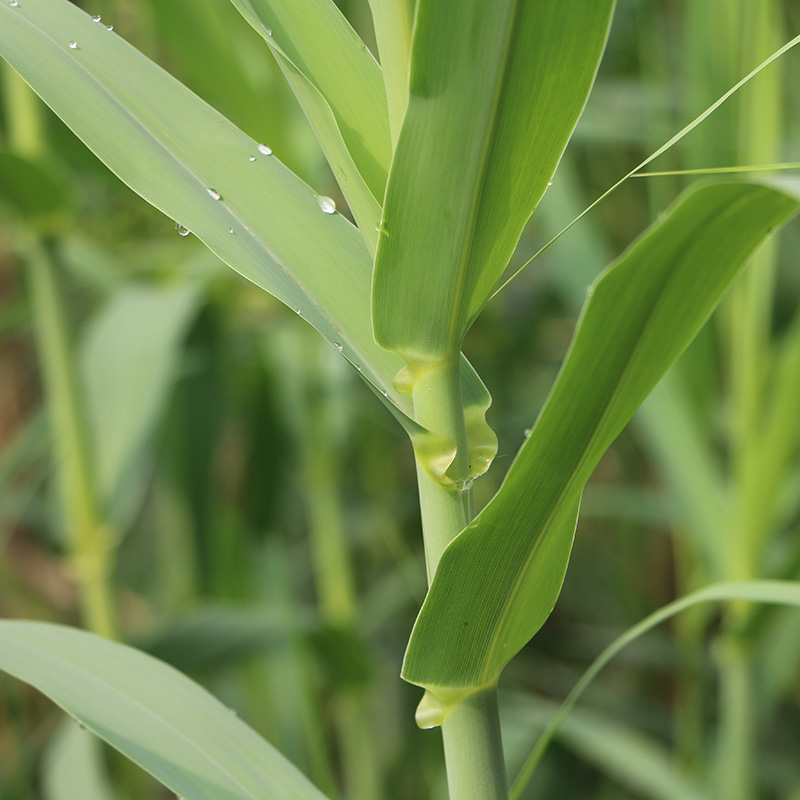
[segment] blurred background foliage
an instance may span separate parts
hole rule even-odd
[[[399,429],[343,360],[288,309],[239,277],[116,180],[5,66],[0,99],[0,616],[81,624],[146,649],[195,677],[268,738],[333,798],[413,800],[445,796],[440,737],[412,724],[419,691],[398,680],[403,648],[426,587],[412,453]],[[698,339],[602,461],[585,495],[574,554],[561,599],[545,628],[507,670],[503,682],[505,737],[512,777],[553,708],[604,645],[655,607],[715,579],[798,576],[800,572],[800,268],[800,232],[795,226],[759,255]],[[800,615],[743,606],[690,613],[623,653],[602,675],[551,750],[526,798],[800,798]],[[609,186],[800,28],[800,6],[793,0],[621,0],[597,85],[552,186],[518,246],[518,266]],[[569,340],[587,285],[694,177],[631,179],[494,299],[469,335],[465,350],[494,395],[489,418],[501,441],[496,464],[475,487],[479,505],[492,495],[546,396]],[[263,43],[225,0],[94,0],[79,3],[191,87],[315,187],[343,204],[313,135]],[[31,689],[0,676],[0,797],[5,800],[163,799],[167,794],[136,768],[97,747]],[[653,166],[661,171],[800,160],[800,56],[790,52]],[[371,48],[374,43],[366,0],[338,3]]]

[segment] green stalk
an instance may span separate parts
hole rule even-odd
[[[766,520],[758,517],[763,510],[754,471],[759,456],[766,382],[771,358],[771,320],[775,267],[774,247],[768,245],[755,255],[741,279],[733,286],[728,305],[728,340],[731,413],[730,441],[733,506],[725,577],[738,581],[760,576]],[[739,603],[730,606],[716,647],[720,674],[720,720],[716,784],[719,795],[734,800],[752,800],[756,797],[757,721],[755,710],[755,681],[752,648],[742,637],[753,609],[749,604]],[[781,122],[781,79],[776,66],[741,94],[738,124],[738,158],[745,163],[761,160],[769,164],[779,157]],[[725,6],[730,16],[728,51],[733,55],[737,72],[746,70],[781,37],[778,5],[767,0],[757,3],[741,0]]]
[[[417,454],[417,471],[429,583],[433,577],[442,553],[449,543],[471,520],[474,514],[471,490],[467,488],[470,469],[462,400],[459,359],[455,358],[426,371],[414,385],[413,394],[415,415],[418,422],[433,432],[447,437],[457,448],[455,458],[447,473],[453,484],[445,484],[430,472],[423,457]],[[508,800],[508,788],[499,721],[496,687],[492,686],[470,695],[450,712],[442,724],[442,731],[450,796],[451,800]]]
[[[78,391],[73,356],[69,344],[65,312],[52,261],[47,249],[37,241],[31,240],[26,250],[26,263],[29,269],[37,340],[54,438],[62,506],[68,534],[71,564],[79,592],[84,621],[90,630],[113,639],[116,631],[109,579],[112,551],[109,531],[102,521],[94,489],[89,440]]]
[[[111,535],[103,520],[94,486],[90,442],[75,371],[74,355],[71,350],[64,306],[50,246],[33,233],[27,233],[21,244],[30,278],[37,341],[54,438],[63,514],[66,524],[73,572],[78,588],[84,621],[89,630],[109,638],[114,638],[116,629],[109,580],[112,550]],[[7,114],[9,121],[10,144],[15,151],[34,159],[45,151],[45,133],[41,118],[41,104],[24,82],[7,67],[4,71],[4,87],[7,93]]]

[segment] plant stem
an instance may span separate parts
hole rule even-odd
[[[88,629],[108,638],[115,638],[115,625],[109,579],[112,551],[111,534],[102,520],[93,482],[90,443],[79,394],[73,356],[69,343],[63,302],[50,256],[46,248],[32,238],[26,250],[31,283],[37,339],[46,390],[54,440],[63,511],[67,529],[72,567],[79,592],[84,621]]]
[[[468,487],[470,468],[462,400],[459,358],[455,358],[424,373],[415,384],[413,394],[416,420],[433,433],[445,436],[457,446],[456,455],[446,474],[455,484],[445,484],[431,473],[421,457],[417,453],[417,471],[429,583],[433,577],[444,549],[469,522],[474,514],[471,491]],[[451,800],[507,800],[508,790],[499,721],[496,687],[488,687],[469,696],[448,715],[442,726],[449,789]]]
[[[456,707],[446,719],[442,727],[450,797],[454,800],[486,800],[509,797],[505,765],[503,756],[496,687],[491,687],[472,694]]]

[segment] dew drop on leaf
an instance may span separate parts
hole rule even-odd
[[[19,7],[19,0],[10,0],[9,5],[12,7]]]
[[[265,144],[261,143],[257,145],[257,150],[264,155],[268,156],[272,154],[272,148]]]
[[[249,159],[250,162],[254,162],[256,161],[256,157],[254,156],[250,156]]]
[[[70,41],[68,45],[70,49],[74,49],[72,50],[78,49],[78,45],[76,41]]]
[[[228,234],[230,234],[232,235],[236,233],[232,227],[228,227],[227,230]]]
[[[106,26],[106,30],[109,31],[113,31],[114,29],[113,23],[112,25],[110,25]]]
[[[97,14],[92,16],[92,21],[96,23],[100,23],[102,18],[101,15]]]
[[[176,223],[175,228],[179,235],[183,236],[187,236],[190,232],[188,228],[179,223]]]
[[[336,205],[335,201],[331,198],[326,196],[318,196],[317,201],[320,208],[324,213],[329,214],[333,214],[336,209]]]
[[[339,343],[335,342],[333,342],[333,346],[340,352],[343,352],[343,345]]]
[[[208,194],[213,200],[217,201],[221,200],[221,196],[219,192],[213,188],[208,187],[207,192]]]

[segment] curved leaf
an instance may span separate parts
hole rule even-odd
[[[411,398],[394,387],[394,378],[403,366],[402,359],[375,343],[370,318],[372,259],[357,229],[340,214],[323,213],[313,191],[271,155],[260,153],[255,142],[147,58],[66,0],[29,0],[16,6],[0,3],[0,53],[108,167],[143,198],[186,227],[235,270],[298,312],[353,364],[413,436],[422,431],[414,422]],[[465,359],[461,364],[466,406],[482,416],[490,401],[487,390]],[[484,421],[480,439],[492,438]]]
[[[474,688],[495,682],[505,664],[538,631],[555,604],[568,560],[580,494],[595,465],[654,386],[696,334],[749,255],[773,228],[797,211],[799,201],[765,186],[732,183],[706,185],[686,192],[660,221],[651,226],[593,285],[565,362],[531,435],[520,450],[495,498],[445,551],[413,631],[403,667],[403,677],[435,692],[447,688],[451,703]]]
[[[519,798],[550,742],[582,694],[606,664],[625,647],[658,625],[676,615],[696,605],[711,602],[743,600],[762,603],[800,607],[800,584],[781,581],[747,581],[714,584],[677,600],[653,613],[624,633],[603,650],[580,679],[544,730],[514,783],[511,793],[512,800]]]
[[[410,415],[410,401],[394,389],[392,381],[403,362],[374,343],[370,320],[371,258],[356,228],[340,215],[323,213],[313,191],[273,157],[258,152],[257,143],[127,43],[66,0],[28,0],[18,5],[0,4],[0,53],[109,168],[146,200],[190,230],[230,266],[298,312],[332,344],[341,345],[345,356],[382,392],[405,413]]]
[[[0,621],[0,668],[37,688],[89,729],[145,769],[184,800],[324,800],[324,796],[279,753],[203,689],[172,668],[132,648],[69,627],[36,622]]]
[[[412,46],[408,105],[390,174],[375,268],[373,313],[376,338],[384,346],[402,355],[410,363],[439,361],[458,352],[465,333],[485,303],[511,257],[524,226],[545,191],[585,103],[599,63],[614,5],[613,0],[554,0],[485,2],[481,0],[418,0]]]

